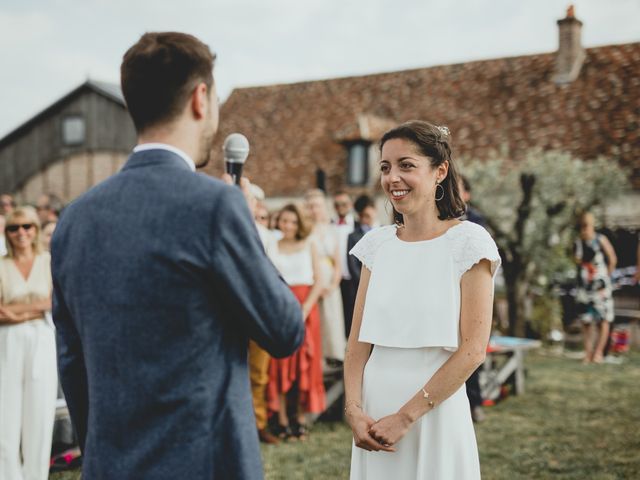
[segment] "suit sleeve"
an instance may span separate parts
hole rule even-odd
[[[53,318],[56,328],[58,364],[59,375],[69,412],[77,434],[80,448],[84,451],[88,419],[88,388],[86,371],[83,352],[79,335],[55,278],[54,273],[53,286],[52,311]]]
[[[273,356],[279,358],[290,355],[299,347],[304,337],[304,326],[300,304],[266,255],[253,220],[247,207],[246,202],[238,188],[225,186],[217,204],[213,220],[212,244],[212,266],[219,280],[219,288],[223,291],[225,304],[228,308],[230,318],[252,339]]]
[[[348,254],[353,248],[357,242],[355,232],[349,235],[347,245],[347,262],[349,271],[351,278],[355,280],[359,283],[360,276],[361,270],[361,262],[353,255]]]

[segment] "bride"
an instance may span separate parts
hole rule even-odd
[[[381,140],[381,186],[393,205],[396,224],[370,231],[351,251],[363,264],[345,362],[346,417],[353,431],[351,479],[478,479],[480,472],[476,441],[464,381],[483,362],[491,328],[494,275],[500,263],[497,247],[485,229],[475,224],[458,220],[465,208],[458,191],[458,178],[451,154],[449,129],[420,121],[411,121],[388,131]]]

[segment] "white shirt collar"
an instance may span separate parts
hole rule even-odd
[[[187,164],[191,170],[195,172],[196,169],[194,161],[183,151],[171,145],[166,144],[162,143],[146,143],[137,145],[133,148],[133,152],[135,153],[148,150],[156,149],[160,149],[169,151],[181,157]]]

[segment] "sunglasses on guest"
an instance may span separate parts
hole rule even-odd
[[[35,226],[34,225],[33,223],[28,223],[26,224],[11,224],[6,226],[6,231],[13,233],[17,232],[21,228],[26,231],[28,231]]]

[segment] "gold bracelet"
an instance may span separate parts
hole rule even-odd
[[[422,387],[423,397],[424,398],[427,400],[429,407],[433,409],[435,407],[435,403],[430,399],[430,394],[423,388]]]
[[[344,411],[345,415],[347,414],[347,409],[348,409],[350,405],[355,405],[357,408],[362,409],[362,405],[356,401],[355,400],[351,400],[345,403]]]

